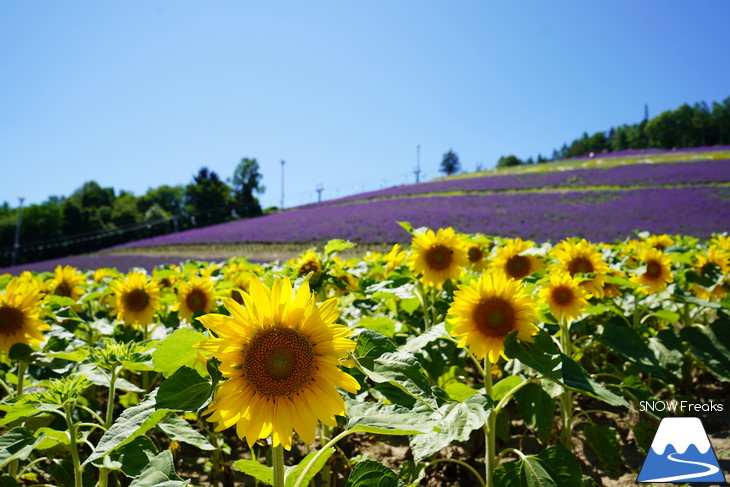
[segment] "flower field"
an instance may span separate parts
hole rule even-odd
[[[661,418],[671,413],[645,405],[675,401],[702,404],[691,416],[701,417],[724,469],[730,448],[726,416],[709,407],[724,406],[730,391],[730,238],[706,229],[723,229],[729,220],[726,188],[650,188],[639,192],[574,192],[538,194],[530,201],[507,194],[452,197],[438,196],[369,202],[369,206],[408,202],[445,224],[424,228],[422,219],[393,226],[408,237],[386,253],[365,252],[347,260],[339,255],[356,245],[338,238],[288,261],[258,264],[237,257],[220,263],[192,261],[158,266],[151,271],[60,267],[53,272],[0,275],[0,482],[5,486],[285,486],[550,486],[633,485]],[[329,234],[318,210],[348,222],[368,218],[355,203],[283,212],[266,218],[296,231]],[[621,231],[680,223],[702,237],[656,231],[615,240],[603,221],[610,215],[627,219]],[[476,214],[488,221],[502,211],[513,224],[498,228],[502,236],[476,234]],[[356,236],[386,239],[396,235],[373,222]],[[507,237],[529,227],[535,235],[551,235],[554,243]],[[413,214],[408,206],[377,206],[394,220]],[[276,239],[263,225],[248,227],[251,238]],[[205,230],[226,239],[237,236],[224,225]]]

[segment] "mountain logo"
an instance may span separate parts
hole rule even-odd
[[[721,483],[726,480],[719,466],[717,458],[700,419],[695,417],[669,417],[662,420],[652,442],[651,447],[637,479],[641,483],[698,482],[706,482]]]

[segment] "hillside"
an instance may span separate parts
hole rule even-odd
[[[409,241],[410,236],[396,222],[407,221],[414,225],[434,228],[450,226],[461,232],[493,234],[542,241],[557,241],[570,236],[583,237],[593,241],[611,242],[631,236],[637,231],[674,234],[681,233],[705,239],[715,232],[727,231],[730,220],[730,156],[728,148],[715,148],[711,151],[686,151],[610,154],[596,158],[575,160],[449,178],[418,184],[400,186],[292,209],[271,215],[194,229],[133,242],[113,248],[102,254],[106,260],[125,257],[118,266],[133,265],[132,254],[144,256],[139,265],[149,266],[156,256],[165,262],[186,257],[207,258],[223,257],[243,252],[255,258],[264,247],[263,258],[287,257],[270,251],[284,243],[309,245],[335,238],[349,239],[364,244],[380,244]],[[29,265],[40,270],[49,264],[40,263]],[[228,247],[222,252],[213,250],[215,246]]]

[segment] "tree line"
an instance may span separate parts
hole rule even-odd
[[[628,150],[686,148],[722,145],[730,145],[730,96],[719,103],[714,101],[711,107],[705,102],[700,102],[693,105],[684,104],[674,110],[665,111],[650,119],[646,118],[639,123],[623,125],[589,135],[586,131],[581,137],[563,145],[560,149],[555,149],[549,158],[540,154],[535,158],[531,157],[525,160],[513,155],[501,156],[496,164],[497,168],[526,164],[545,163],[569,158],[585,156],[591,153],[600,154]],[[447,153],[441,166],[441,171],[447,174],[458,172],[458,159],[454,165],[452,156]]]
[[[14,258],[17,264],[87,252],[135,240],[199,226],[204,226],[240,218],[259,217],[263,212],[256,194],[261,194],[265,189],[256,159],[245,158],[236,166],[231,180],[225,181],[206,167],[201,168],[188,185],[163,185],[150,189],[140,197],[127,191],[101,186],[96,181],[88,181],[69,196],[52,196],[42,203],[12,209],[6,201],[0,207],[0,266],[10,265],[13,260],[18,211],[22,211],[19,239],[21,249]]]

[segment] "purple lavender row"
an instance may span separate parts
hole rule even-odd
[[[724,187],[647,189],[628,191],[598,191],[555,193],[504,194],[416,197],[291,210],[271,215],[146,239],[121,246],[129,247],[195,243],[260,241],[318,241],[341,238],[364,242],[385,242],[408,241],[409,235],[397,225],[396,221],[410,221],[415,227],[424,226],[432,228],[452,226],[459,231],[471,233],[475,232],[532,239],[538,241],[557,241],[570,236],[584,237],[590,240],[611,242],[632,235],[633,230],[645,230],[655,233],[686,234],[704,238],[715,232],[727,231],[730,220],[730,189]]]
[[[514,189],[525,189],[565,187],[598,186],[606,185],[611,186],[690,184],[730,181],[730,160],[712,160],[670,163],[634,164],[616,166],[604,169],[596,168],[579,169],[555,172],[495,175],[447,180],[400,186],[345,197],[318,204],[308,205],[304,207],[324,206],[341,202],[408,195],[456,191],[502,191]]]

